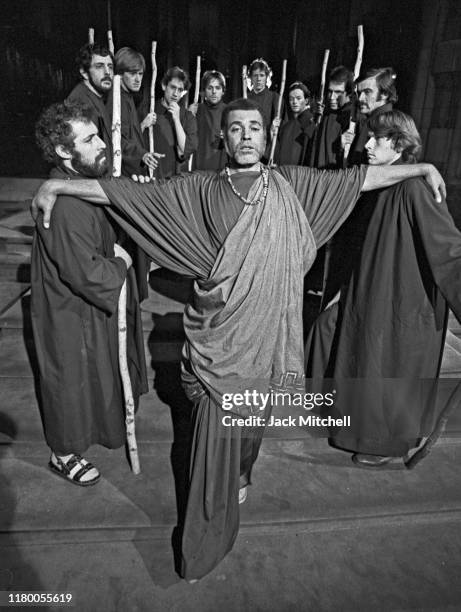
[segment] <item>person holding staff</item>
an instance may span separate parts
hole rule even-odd
[[[204,97],[203,103],[190,105],[189,110],[196,116],[198,129],[198,148],[193,159],[193,169],[204,170],[219,170],[223,168],[226,162],[227,158],[221,133],[221,117],[226,105],[222,99],[225,92],[226,84],[224,75],[216,70],[205,71],[202,80],[202,89]]]
[[[188,91],[190,84],[187,73],[179,67],[175,66],[167,71],[162,80],[163,98],[155,102],[154,132],[155,150],[164,156],[159,161],[156,173],[156,178],[167,178],[187,169],[187,162],[190,155],[196,151],[198,145],[197,124],[194,114],[179,104],[183,96]]]
[[[53,213],[53,227],[47,232],[38,223],[34,237],[31,259],[31,319],[39,371],[40,402],[46,442],[52,450],[49,465],[53,472],[77,485],[86,486],[95,484],[101,478],[98,469],[81,455],[92,445],[100,444],[109,448],[117,448],[125,444],[124,405],[118,362],[118,337],[117,308],[120,291],[125,280],[128,284],[128,362],[135,402],[147,389],[147,382],[142,327],[136,287],[129,254],[115,242],[116,235],[103,209],[70,197],[61,197]],[[77,102],[53,105],[43,112],[36,126],[37,142],[46,160],[56,164],[50,175],[71,182],[105,175],[107,168],[106,146],[100,138],[90,109]]]
[[[112,87],[114,71],[114,63],[113,56],[105,46],[86,44],[79,51],[76,59],[76,63],[82,80],[75,87],[68,96],[66,100],[79,102],[90,108],[92,113],[92,118],[98,129],[98,134],[106,146],[107,167],[109,173],[112,166],[112,153],[111,120],[105,106],[105,101]]]
[[[426,175],[436,193],[445,186],[437,170],[429,164],[386,168],[360,167],[331,172],[296,166],[266,167],[260,161],[266,148],[266,127],[260,108],[251,100],[239,99],[228,104],[222,115],[223,140],[231,163],[220,173],[182,175],[168,181],[137,185],[126,181],[88,181],[70,184],[65,181],[49,181],[43,184],[34,199],[33,210],[44,210],[43,224],[49,225],[51,209],[57,194],[69,193],[106,206],[118,222],[149,254],[157,264],[195,278],[193,299],[186,307],[184,317],[186,340],[183,351],[182,380],[188,397],[194,402],[189,491],[182,536],[182,575],[189,580],[201,578],[213,569],[232,548],[239,528],[239,500],[243,501],[265,427],[254,424],[228,426],[223,398],[246,389],[292,389],[294,376],[303,381],[302,280],[315,258],[316,249],[327,241],[351,211],[361,192],[387,186],[411,176]],[[243,406],[236,401],[230,408],[234,414],[249,415],[254,409],[262,418],[271,413],[253,405]]]
[[[115,59],[115,72],[121,76],[121,126],[122,148],[122,175],[127,176],[145,174],[148,168],[155,170],[158,165],[159,154],[153,154],[149,152],[144,131],[155,123],[156,118],[155,113],[148,113],[141,123],[138,117],[133,95],[140,91],[145,70],[145,61],[143,55],[128,47],[123,47],[116,52]],[[112,118],[113,97],[109,94],[106,106],[109,114]]]

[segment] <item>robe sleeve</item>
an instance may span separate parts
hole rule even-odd
[[[36,225],[50,258],[56,266],[60,279],[77,295],[99,309],[112,313],[116,312],[120,291],[127,274],[126,263],[119,257],[105,257],[102,253],[101,228],[89,205],[82,206],[80,201],[69,197],[59,197],[54,208],[50,229],[44,230],[41,223]]]
[[[410,207],[409,214],[419,231],[426,256],[435,282],[459,321],[461,321],[461,233],[456,227],[447,206],[445,201],[439,204],[435,200],[429,187],[423,179],[410,179],[403,184],[406,195],[406,203]]]
[[[134,241],[151,257],[154,262],[175,272],[192,277],[206,278],[213,265],[216,253],[211,244],[209,236],[204,227],[202,208],[205,187],[203,183],[210,179],[198,174],[190,174],[167,180],[141,185],[128,180],[101,180],[100,184],[112,204],[108,209],[111,214]]]
[[[327,242],[343,223],[352,211],[359,196],[366,176],[366,166],[356,167],[345,170],[319,170],[307,167],[289,166],[283,166],[277,169],[292,186],[307,216],[316,244],[317,249]]]

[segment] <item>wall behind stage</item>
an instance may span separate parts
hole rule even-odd
[[[393,65],[399,76],[400,109],[409,111],[416,74],[416,65],[422,29],[422,5],[430,2],[426,0],[323,0],[152,0],[111,0],[111,11],[115,46],[134,46],[149,59],[151,40],[157,39],[159,76],[168,66],[179,64],[194,74],[196,54],[202,55],[202,69],[218,68],[228,79],[227,101],[241,94],[241,66],[262,55],[274,69],[274,87],[278,88],[282,58],[289,58],[287,82],[303,79],[314,92],[318,89],[324,48],[330,48],[330,67],[343,63],[353,67],[356,51],[356,26],[362,23],[366,32],[364,66]],[[107,0],[2,0],[0,20],[0,127],[3,138],[0,150],[0,175],[45,176],[49,168],[41,161],[33,139],[34,122],[43,107],[65,97],[79,78],[73,64],[77,49],[86,42],[88,27],[94,27],[96,41],[106,42]],[[144,98],[147,99],[150,79],[149,71],[145,79]]]

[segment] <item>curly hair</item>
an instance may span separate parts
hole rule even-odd
[[[86,123],[92,122],[91,110],[81,102],[67,102],[61,103],[55,103],[43,111],[38,120],[35,127],[35,134],[36,142],[42,153],[45,160],[59,166],[62,160],[56,152],[55,148],[58,144],[64,147],[70,152],[74,151],[74,135],[71,123],[73,121],[80,121]]]
[[[385,137],[391,139],[395,150],[401,153],[402,160],[407,163],[416,163],[420,157],[422,148],[421,139],[414,121],[409,115],[397,110],[394,110],[386,112],[380,113],[368,120],[368,126],[370,131],[374,134],[375,138]]]
[[[92,59],[94,55],[99,55],[103,57],[110,56],[113,62],[114,58],[110,51],[105,46],[101,45],[87,43],[79,49],[75,62],[78,70],[83,70],[84,72],[88,72],[91,65]]]
[[[173,67],[168,69],[164,75],[161,82],[163,86],[167,86],[172,80],[176,78],[182,81],[184,85],[184,90],[187,91],[190,87],[190,83],[189,78],[187,72],[178,66]]]

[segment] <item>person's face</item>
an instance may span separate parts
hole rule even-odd
[[[376,137],[371,131],[369,134],[369,139],[365,146],[367,152],[369,165],[390,165],[400,157],[401,153],[395,149],[394,144],[391,138],[383,137]]]
[[[224,142],[226,151],[231,159],[238,166],[249,167],[259,162],[265,150],[266,144],[266,132],[263,126],[263,122],[261,114],[258,110],[233,110],[228,115],[227,120],[226,131],[224,135]]]
[[[221,84],[218,79],[211,79],[208,83],[205,89],[204,96],[206,101],[213,106],[218,104],[222,99],[224,92],[223,88]]]
[[[141,88],[144,71],[141,69],[136,70],[126,71],[122,73],[121,78],[123,84],[126,90],[133,93],[139,92],[140,88]]]
[[[172,102],[179,103],[183,95],[185,90],[183,81],[178,78],[172,78],[166,86],[162,84],[162,88],[164,92],[164,100],[167,105],[170,105]]]
[[[290,107],[295,117],[304,112],[308,105],[308,101],[305,97],[303,91],[300,89],[294,89],[289,92],[288,98]]]
[[[380,95],[375,78],[370,78],[363,81],[358,84],[358,92],[359,108],[361,113],[368,115],[374,110],[386,104],[387,99],[388,98]]]
[[[329,106],[331,110],[337,110],[341,109],[344,105],[350,101],[350,96],[345,92],[346,83],[330,82],[328,88],[327,98]]]
[[[93,55],[90,67],[87,72],[81,71],[83,78],[95,89],[97,93],[102,94],[106,93],[111,90],[113,79],[113,63],[110,56],[101,56],[97,54]]]
[[[70,157],[69,161],[72,168],[81,175],[91,177],[100,177],[104,175],[107,170],[106,145],[98,135],[98,131],[96,125],[92,122],[72,121],[71,124],[74,137],[74,148],[70,153]]]
[[[255,93],[259,93],[263,91],[266,86],[267,78],[266,72],[264,70],[256,68],[251,73],[250,77]]]

